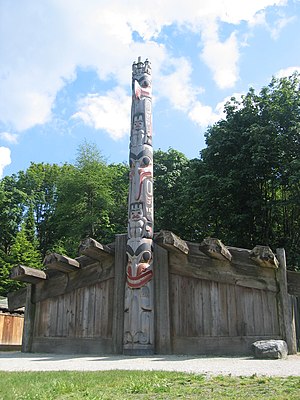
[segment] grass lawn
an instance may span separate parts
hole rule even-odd
[[[0,400],[26,400],[48,400],[57,399],[61,400],[74,399],[92,400],[109,399],[205,399],[229,399],[248,400],[253,399],[257,400],[268,399],[284,400],[291,399],[300,400],[300,377],[277,378],[259,377],[255,376],[249,377],[227,377],[221,376],[208,378],[202,375],[189,374],[173,372],[141,371],[70,372],[62,371],[60,372],[0,372]]]

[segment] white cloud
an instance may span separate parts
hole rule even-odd
[[[237,34],[233,32],[224,41],[219,38],[218,25],[221,21],[236,25],[243,21],[251,21],[260,12],[273,5],[281,6],[286,4],[287,0],[253,0],[249,2],[237,0],[188,0],[184,2],[177,0],[152,0],[151,5],[145,9],[144,3],[133,0],[124,1],[120,0],[109,1],[99,0],[45,0],[41,3],[34,0],[28,0],[19,3],[6,1],[1,3],[1,25],[0,46],[1,50],[0,81],[0,121],[18,131],[26,130],[38,124],[43,124],[52,119],[52,109],[58,92],[64,87],[65,83],[76,79],[76,67],[93,67],[97,72],[100,79],[114,78],[118,85],[128,85],[128,73],[132,61],[139,55],[150,57],[157,71],[156,76],[163,73],[159,69],[170,56],[162,44],[156,40],[163,28],[172,24],[185,27],[201,35],[203,47],[201,57],[211,71],[219,88],[230,88],[238,81],[239,44]],[[197,103],[188,100],[189,90],[194,97],[194,88],[183,88],[182,97],[174,96],[173,105],[188,111]],[[173,77],[179,86],[179,75],[185,73],[183,64]],[[116,128],[114,132],[110,127],[109,133],[116,138],[122,136],[121,128]],[[134,42],[132,32],[137,32],[145,42]],[[90,116],[89,121],[97,122],[97,118]],[[92,98],[88,99],[91,108]]]
[[[121,138],[127,134],[129,134],[130,115],[131,97],[126,95],[126,92],[121,88],[116,88],[112,91],[109,91],[106,95],[90,94],[79,101],[78,105],[79,111],[72,116],[73,119],[80,119],[85,123],[99,130],[106,130],[112,139],[116,140]]]
[[[300,66],[295,66],[293,67],[288,67],[284,69],[279,70],[275,75],[278,78],[288,77],[292,75],[296,71],[300,73]]]
[[[8,132],[0,132],[0,138],[5,141],[12,144],[17,144],[18,142],[18,136],[19,135]]]
[[[9,148],[0,146],[0,177],[1,179],[3,175],[3,171],[5,167],[11,164],[11,152]]]
[[[157,80],[157,84],[158,92],[159,96],[163,96],[168,98],[173,107],[179,110],[184,111],[188,111],[192,104],[196,101],[196,95],[204,91],[202,88],[194,86],[191,81],[192,67],[188,60],[182,57],[179,59],[169,59],[168,64],[173,67],[173,71],[166,75],[161,75]]]
[[[235,31],[223,42],[218,38],[218,26],[216,21],[208,21],[205,22],[205,27],[202,35],[203,45],[203,50],[200,57],[211,70],[215,81],[218,87],[222,89],[233,87],[238,79],[239,46]]]
[[[206,106],[200,103],[201,102],[196,102],[193,106],[188,115],[191,120],[195,123],[199,125],[200,127],[205,128],[209,125],[211,125],[218,121],[221,117],[221,115],[215,112],[210,106]]]

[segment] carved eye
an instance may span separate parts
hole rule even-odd
[[[143,254],[142,259],[144,262],[149,262],[149,261],[151,258],[151,253],[149,251],[145,251]]]
[[[145,167],[149,166],[149,165],[151,161],[149,157],[143,157],[142,162],[141,161],[142,166],[146,166]]]

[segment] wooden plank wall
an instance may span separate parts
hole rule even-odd
[[[171,339],[173,353],[192,354],[246,354],[251,352],[251,343],[260,339],[281,338],[277,299],[277,294],[274,270],[258,267],[250,262],[243,261],[243,257],[239,259],[240,265],[209,259],[190,246],[191,254],[187,256],[170,255],[170,273],[169,277],[170,287]]]
[[[22,337],[24,320],[24,316],[15,315],[11,315],[7,313],[0,313],[0,346],[8,346],[6,345],[13,346],[20,346],[22,342]]]
[[[52,351],[59,352],[96,352],[105,350],[108,354],[111,350],[112,327],[114,278],[112,278],[101,282],[83,287],[59,296],[49,298],[37,303],[35,313],[35,322],[32,349],[34,351],[51,351],[52,345]]]

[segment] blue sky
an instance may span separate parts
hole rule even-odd
[[[205,145],[204,133],[209,125],[222,118],[223,105],[229,97],[246,93],[251,85],[257,90],[269,83],[273,76],[286,76],[300,69],[300,0],[159,0],[145,2],[133,0],[0,0],[0,178],[26,169],[31,161],[62,164],[75,161],[77,149],[85,140],[96,144],[109,163],[127,162],[130,124],[131,89],[131,66],[138,56],[151,59],[153,75],[153,146],[165,150],[172,146],[190,158],[198,157],[200,151]]]

